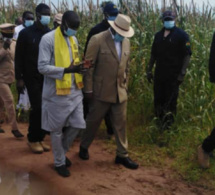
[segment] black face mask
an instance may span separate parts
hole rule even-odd
[[[11,39],[12,37],[13,39],[13,33],[2,33],[4,32],[0,33],[4,36],[3,37]]]

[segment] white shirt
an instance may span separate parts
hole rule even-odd
[[[22,26],[24,25],[22,24],[20,25],[19,25],[15,27],[15,31],[13,37],[16,41],[17,40],[19,35],[19,32],[26,27]]]

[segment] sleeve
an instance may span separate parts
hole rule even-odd
[[[9,50],[6,50],[2,47],[0,50],[0,62],[5,56],[9,55]]]
[[[184,32],[183,33],[183,38],[181,44],[182,42],[182,67],[177,78],[178,81],[183,81],[184,77],[186,73],[186,70],[189,64],[191,55],[192,55],[191,46],[190,40],[188,34]]]
[[[151,51],[151,55],[155,57],[156,57],[156,35],[155,35],[152,46]]]
[[[182,48],[184,56],[190,55],[191,56],[192,55],[191,46],[190,40],[188,34],[186,33],[184,33],[184,35],[182,43]]]
[[[130,53],[129,56],[126,66],[125,73],[124,77],[125,79],[124,83],[125,82],[127,87],[128,88],[129,81],[130,71],[130,62],[131,64],[130,59]],[[131,40],[127,39],[128,40],[128,44],[129,50],[130,52],[130,41]]]
[[[92,60],[93,66],[93,67],[88,70],[84,75],[83,80],[84,78],[84,87],[83,91],[86,93],[88,92],[92,92],[93,90],[93,74],[96,64],[97,58],[99,51],[99,42],[96,36],[94,36],[90,39],[89,44],[86,53],[85,59],[88,60]]]
[[[15,76],[16,80],[23,79],[23,73],[24,65],[25,61],[24,60],[26,56],[25,55],[25,46],[27,38],[26,33],[25,35],[25,31],[22,31],[19,35],[18,39],[17,40],[15,52]]]
[[[151,54],[149,62],[147,68],[147,73],[151,72],[153,68],[154,64],[156,60],[156,41],[155,43],[156,38],[157,37],[155,37],[153,42],[151,50]]]
[[[184,77],[186,73],[186,70],[189,64],[190,59],[190,55],[186,55],[182,63],[182,67],[181,71],[178,76],[177,80],[179,81],[183,81]]]
[[[215,34],[214,32],[212,42],[210,50],[209,63],[209,70],[210,82],[215,82]]]
[[[40,42],[39,47],[38,65],[38,71],[42,74],[46,76],[51,78],[56,79],[62,80],[64,75],[64,68],[60,67],[56,67],[55,65],[51,64],[51,59],[54,54],[53,55],[54,46],[52,42],[48,36],[43,36]]]

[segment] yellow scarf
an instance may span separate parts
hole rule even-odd
[[[65,39],[61,31],[60,27],[58,27],[55,32],[54,55],[55,53],[55,65],[56,67],[60,67],[67,68],[71,63],[69,49]],[[67,95],[71,94],[72,81],[72,77],[71,73],[69,74],[64,74],[64,76],[62,80],[56,80],[56,94],[59,95]],[[73,38],[74,37],[69,37],[71,47],[72,51],[73,61],[74,61],[74,65],[78,65],[80,62],[78,52],[78,47],[76,43]],[[75,73],[75,80],[76,84],[79,89],[83,88],[83,79],[81,74]]]

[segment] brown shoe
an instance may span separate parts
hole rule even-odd
[[[40,142],[40,143],[44,151],[46,152],[51,150],[51,147],[43,141]]]
[[[202,146],[201,144],[198,148],[198,161],[199,165],[203,168],[209,168],[210,164],[209,160],[210,160],[209,154],[204,151],[202,147]]]
[[[44,149],[43,151],[43,148],[39,142],[28,142],[28,144],[33,153],[38,153],[39,154],[43,153]]]

